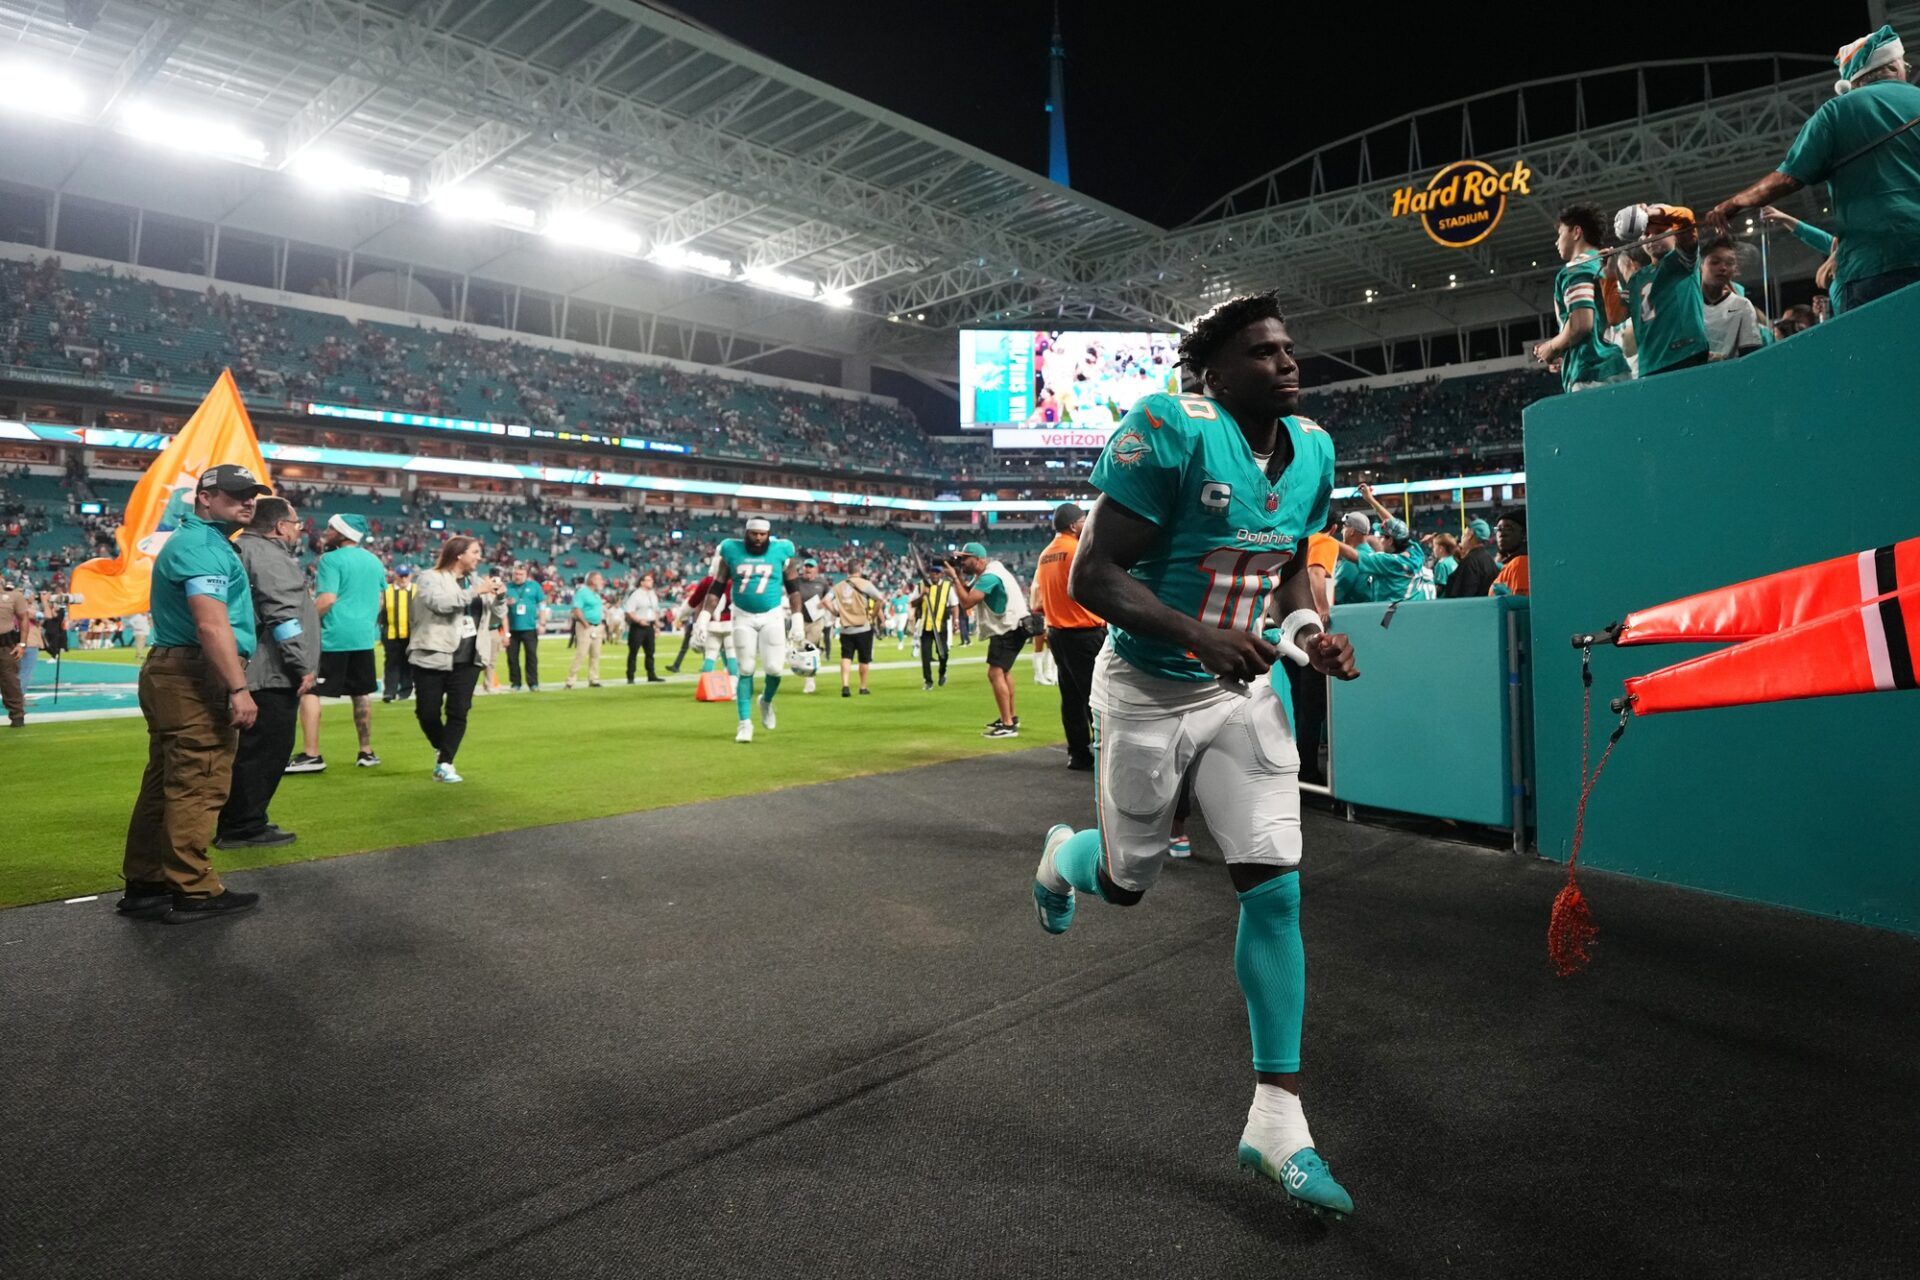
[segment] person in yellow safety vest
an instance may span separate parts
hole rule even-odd
[[[415,598],[411,565],[397,565],[388,584],[382,591],[379,623],[385,657],[385,682],[382,699],[386,703],[412,698],[413,683],[407,655]]]

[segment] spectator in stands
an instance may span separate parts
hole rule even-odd
[[[581,672],[585,667],[590,687],[600,687],[600,659],[605,630],[604,577],[599,571],[592,571],[576,589],[571,601],[571,616],[574,634],[575,650],[565,688],[574,688]]]
[[[320,619],[297,552],[304,530],[296,510],[284,498],[269,496],[257,499],[251,521],[234,544],[251,588],[257,641],[246,667],[247,682],[258,713],[253,725],[241,731],[232,769],[230,791],[218,819],[215,843],[220,848],[280,846],[293,843],[297,835],[270,821],[269,810],[294,744],[300,700],[314,685],[320,654]]]
[[[318,773],[326,769],[319,742],[322,698],[350,698],[358,741],[357,766],[371,768],[382,763],[371,747],[371,696],[378,688],[373,654],[380,632],[378,617],[387,572],[378,557],[362,545],[369,535],[368,521],[356,514],[338,513],[329,518],[316,573],[316,605],[321,617],[321,664],[313,689],[301,699],[300,713],[303,749],[288,762],[287,773]]]
[[[1706,364],[1708,352],[1704,306],[1697,274],[1698,242],[1692,211],[1682,206],[1644,204],[1626,207],[1616,216],[1615,231],[1623,241],[1642,241],[1653,265],[1635,272],[1630,283],[1632,312],[1638,355],[1638,376],[1642,378]]]
[[[1389,515],[1382,520],[1383,548],[1377,550],[1367,546],[1339,546],[1338,551],[1342,558],[1356,565],[1371,601],[1381,603],[1394,603],[1414,598],[1419,591],[1425,552],[1420,543],[1412,538],[1407,525],[1400,518]]]
[[[411,667],[407,652],[410,638],[415,591],[412,581],[412,566],[404,563],[395,567],[391,578],[382,591],[379,621],[379,630],[384,651],[384,679],[383,703],[405,700],[412,695]]]
[[[1333,599],[1336,604],[1365,603],[1373,598],[1370,584],[1364,573],[1346,552],[1369,545],[1372,523],[1366,512],[1348,511],[1337,525],[1337,543],[1335,551],[1341,562],[1336,570],[1333,586]]]
[[[1809,307],[1814,317],[1815,323],[1825,323],[1833,318],[1833,309],[1831,299],[1827,291],[1823,289],[1817,289],[1810,300]]]
[[[1835,238],[1828,232],[1769,205],[1762,209],[1762,220],[1765,225],[1784,227],[1799,241],[1824,259],[1832,254]]]
[[[1473,598],[1488,595],[1499,570],[1489,549],[1494,532],[1485,519],[1476,518],[1469,521],[1458,564],[1449,576],[1446,586],[1441,592],[1443,598]]]
[[[656,630],[662,616],[661,602],[654,585],[655,579],[651,571],[639,575],[621,606],[628,625],[628,646],[626,681],[629,685],[636,683],[637,658],[644,652],[645,662],[645,678],[648,683],[664,682],[664,678],[657,675],[655,667]]]
[[[501,578],[475,574],[485,552],[480,540],[456,535],[442,546],[433,569],[420,575],[415,601],[418,611],[408,649],[417,693],[416,716],[424,734],[437,753],[434,780],[453,784],[464,781],[454,765],[464,737],[473,696],[485,664],[479,647],[491,603],[506,590]]]
[[[1059,505],[1053,513],[1054,540],[1043,551],[1033,578],[1030,604],[1035,616],[1045,625],[1047,642],[1058,664],[1062,721],[1070,770],[1091,772],[1094,766],[1091,737],[1090,696],[1095,662],[1108,637],[1104,620],[1074,600],[1068,589],[1068,577],[1086,521],[1086,511],[1072,502]]]
[[[1787,308],[1773,326],[1776,339],[1784,339],[1795,335],[1813,327],[1818,323],[1811,306],[1802,304]]]
[[[1808,119],[1779,168],[1713,208],[1705,220],[1720,230],[1736,212],[1769,204],[1809,184],[1827,182],[1836,238],[1832,295],[1836,315],[1920,281],[1920,126],[1920,88],[1906,82],[1909,72],[1903,44],[1890,26],[1886,26],[1842,48],[1834,60],[1841,73],[1836,94]]]
[[[1516,509],[1500,515],[1496,525],[1496,534],[1501,560],[1501,567],[1487,594],[1528,596],[1530,592],[1530,580],[1528,567],[1526,518],[1524,509]]]
[[[229,536],[252,519],[256,498],[270,492],[245,466],[219,465],[199,475],[191,513],[184,515],[155,557],[150,578],[155,644],[139,674],[139,702],[150,732],[148,761],[128,826],[123,865],[126,890],[116,907],[122,914],[143,918],[164,914],[169,923],[204,921],[254,906],[260,895],[224,888],[206,852],[228,792],[239,732],[252,728],[258,712],[249,690],[245,664],[255,650],[255,620],[250,587]]]
[[[1763,346],[1758,313],[1752,302],[1736,288],[1734,282],[1739,270],[1738,245],[1730,235],[1716,233],[1700,244],[1701,284],[1709,360],[1716,361],[1737,358]]]
[[[1459,544],[1454,535],[1445,532],[1432,535],[1429,544],[1429,561],[1433,583],[1437,592],[1442,593],[1458,561]]]
[[[521,690],[524,670],[524,687],[530,691],[538,691],[538,647],[541,612],[545,602],[545,594],[539,583],[532,581],[527,563],[517,561],[511,569],[511,581],[506,584],[503,594],[507,604],[507,656],[510,686],[515,690]]]
[[[33,610],[33,604],[29,596],[15,585],[9,573],[5,580],[0,580],[0,702],[4,703],[10,727],[19,728],[26,723],[25,701],[20,671],[21,661],[26,651],[25,641]]]
[[[1561,331],[1556,336],[1534,346],[1533,358],[1559,370],[1564,391],[1573,392],[1627,379],[1630,375],[1622,352],[1606,340],[1601,302],[1603,265],[1600,249],[1605,240],[1601,210],[1589,205],[1572,205],[1561,211],[1556,222],[1555,251],[1565,264],[1554,280],[1554,304]]]

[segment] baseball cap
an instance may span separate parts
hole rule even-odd
[[[1409,530],[1405,522],[1397,518],[1388,518],[1382,525],[1382,533],[1390,539],[1398,541],[1407,539]]]
[[[805,567],[818,567],[818,562],[816,558],[809,557],[804,560],[803,565]]]
[[[1468,523],[1468,532],[1482,541],[1492,541],[1492,529],[1486,520],[1477,518]]]
[[[261,483],[247,467],[236,464],[219,464],[204,471],[198,476],[197,489],[216,489],[234,496],[255,496],[269,494],[273,491],[268,485]]]
[[[960,554],[983,559],[987,559],[987,551],[983,544],[976,541],[964,544],[960,550]]]
[[[396,574],[400,576],[410,576],[413,571],[412,565],[403,563],[397,566],[395,570]]]
[[[1371,531],[1371,521],[1368,515],[1361,511],[1356,510],[1347,512],[1343,519],[1344,525],[1357,531],[1364,533]]]

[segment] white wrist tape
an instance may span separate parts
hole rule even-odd
[[[1317,630],[1323,630],[1323,624],[1318,612],[1312,609],[1305,608],[1295,610],[1285,617],[1280,624],[1277,645],[1283,655],[1298,665],[1310,666],[1310,657],[1298,642],[1298,633],[1308,625]]]

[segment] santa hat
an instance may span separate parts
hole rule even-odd
[[[364,540],[369,531],[369,525],[365,519],[357,515],[341,513],[330,517],[327,527],[352,543],[357,544]]]
[[[1841,48],[1836,55],[1835,62],[1843,77],[1835,82],[1836,94],[1845,94],[1852,90],[1861,76],[1871,71],[1904,58],[1905,52],[1902,42],[1890,25],[1883,25],[1879,30]]]

